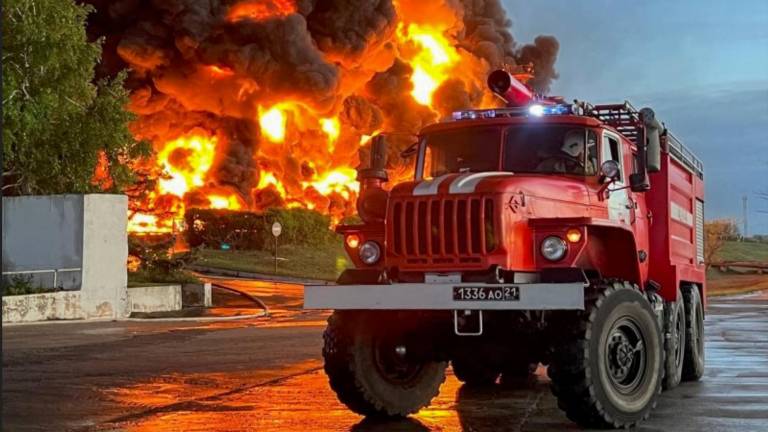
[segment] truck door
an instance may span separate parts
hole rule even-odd
[[[615,221],[627,224],[630,223],[630,211],[628,191],[626,187],[628,174],[624,159],[623,151],[620,138],[616,135],[605,130],[602,137],[601,156],[601,164],[608,160],[613,160],[619,163],[620,169],[619,179],[609,189],[619,189],[610,193],[607,203],[609,219]]]

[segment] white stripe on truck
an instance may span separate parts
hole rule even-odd
[[[465,174],[458,177],[452,182],[449,188],[449,193],[454,194],[471,193],[475,192],[476,187],[484,178],[499,176],[510,176],[514,174],[510,172],[484,172],[480,173],[475,173]]]
[[[424,180],[419,183],[414,187],[413,192],[413,196],[436,195],[440,184],[448,177],[453,174],[446,174],[430,180]]]

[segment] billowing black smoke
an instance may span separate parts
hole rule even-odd
[[[237,193],[250,206],[274,205],[278,197],[265,197],[256,187],[263,169],[278,174],[289,195],[301,195],[302,181],[311,178],[319,170],[356,161],[361,136],[384,130],[415,134],[423,126],[456,109],[478,106],[488,94],[483,84],[488,69],[532,63],[535,72],[531,83],[538,92],[546,92],[557,75],[554,66],[559,46],[555,38],[541,35],[530,45],[518,45],[510,32],[511,24],[499,0],[401,0],[396,5],[390,0],[88,0],[97,10],[89,19],[89,34],[94,38],[104,38],[104,54],[98,73],[109,77],[124,69],[130,70],[127,85],[133,93],[130,109],[139,116],[132,128],[138,138],[151,140],[157,145],[198,128],[210,131],[226,143],[207,177],[211,187],[224,187]],[[432,16],[454,16],[449,31],[457,49],[482,68],[472,80],[462,76],[445,80],[434,92],[431,108],[420,104],[410,95],[412,67],[399,57],[396,39],[399,23],[416,18],[426,24]],[[285,101],[297,102],[316,117],[338,116],[343,130],[328,160],[319,161],[312,146],[326,147],[325,136],[303,126],[287,137],[283,154],[261,151],[263,140],[258,121],[259,109]],[[200,199],[191,193],[186,199]]]

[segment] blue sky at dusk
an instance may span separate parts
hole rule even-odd
[[[707,192],[707,218],[731,217],[741,222],[741,197],[747,194],[749,201],[749,234],[768,234],[768,200],[759,200],[755,191],[768,191],[768,0],[713,1],[695,0],[666,1],[592,0],[585,1],[559,0],[520,1],[503,0],[513,24],[513,34],[520,43],[531,41],[539,34],[551,34],[558,38],[561,46],[557,64],[560,77],[553,86],[552,94],[598,102],[618,102],[628,99],[637,107],[652,106],[662,121],[704,160]]]

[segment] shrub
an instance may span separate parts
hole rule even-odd
[[[197,250],[171,255],[170,250],[176,240],[175,236],[159,236],[131,235],[129,239],[129,255],[139,258],[139,264],[137,270],[128,272],[129,285],[148,283],[175,283],[200,282],[193,274],[183,269],[189,263],[197,258]]]
[[[281,244],[305,245],[324,244],[330,241],[334,235],[330,228],[330,217],[312,210],[304,209],[269,209],[266,214],[267,224],[267,229],[271,229],[271,226],[274,221],[279,221],[282,226],[282,232],[279,238]],[[271,238],[271,230],[269,234]]]
[[[42,293],[55,291],[55,289],[48,289],[33,285],[33,275],[26,275],[20,274],[3,278],[3,295],[7,295],[9,296]]]
[[[214,209],[190,209],[185,213],[186,231],[186,238],[190,247],[204,246],[219,249],[223,244],[227,244],[234,249],[261,249],[268,234],[265,229],[265,216],[257,213]]]

